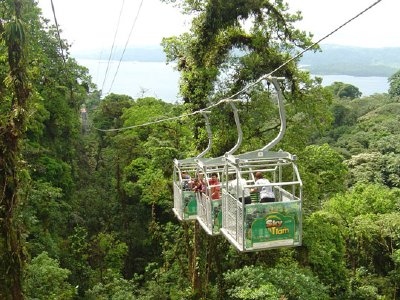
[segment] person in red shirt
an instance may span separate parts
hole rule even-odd
[[[217,173],[213,173],[211,174],[211,178],[209,181],[209,185],[211,188],[210,187],[211,199],[214,200],[219,200],[220,198],[220,182],[218,181],[218,177]]]

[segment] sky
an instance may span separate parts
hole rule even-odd
[[[72,44],[72,52],[91,49],[111,48],[116,30],[122,4],[124,2],[124,8],[121,15],[118,34],[115,40],[115,45],[122,48],[128,40],[128,36],[139,7],[141,0],[53,0],[56,13],[57,20],[62,30],[62,37]],[[400,9],[400,0],[383,0],[377,5],[357,19],[327,39],[322,43],[368,47],[400,47],[400,34],[397,28],[398,13]],[[142,46],[156,46],[160,44],[162,37],[178,35],[189,29],[190,18],[181,15],[179,9],[169,4],[162,3],[158,0],[144,0],[135,26],[128,43],[129,47]],[[315,41],[322,37],[376,1],[377,0],[287,0],[292,11],[302,10],[303,20],[297,24],[299,28],[313,33]],[[50,0],[38,0],[39,5],[42,9],[44,16],[53,21],[53,17]]]
[[[325,40],[323,43],[365,47],[400,47],[400,34],[398,30],[398,14],[400,10],[400,0],[382,0],[382,1],[353,21]],[[314,35],[314,41],[324,36],[377,1],[375,0],[290,0],[288,2],[291,9],[302,11],[303,19],[298,26],[304,30],[311,31]]]
[[[110,49],[113,43],[114,37],[118,27],[118,33],[115,40],[115,45],[121,48],[125,45],[132,27],[140,5],[141,0],[53,0],[57,19],[59,25],[62,30],[61,36],[72,44],[72,52],[83,50],[105,48]],[[189,28],[188,18],[181,15],[178,9],[171,5],[163,3],[159,0],[144,0],[140,12],[129,40],[129,47],[140,46],[156,46],[160,44],[162,37],[166,37],[174,35],[179,35]],[[44,16],[52,21],[54,20],[50,0],[38,0],[39,5],[42,9]],[[122,5],[124,3],[119,26],[118,21]]]

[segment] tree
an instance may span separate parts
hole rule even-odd
[[[49,257],[47,252],[43,252],[33,259],[27,268],[24,282],[27,299],[56,300],[72,300],[76,294],[76,289],[66,281],[71,273],[68,269],[61,268],[58,261]]]
[[[137,284],[135,280],[127,280],[123,278],[117,278],[111,277],[109,278],[105,278],[105,282],[98,283],[86,292],[85,299],[94,300],[134,300],[139,298],[136,294],[137,290]]]
[[[322,211],[318,211],[305,218],[303,225],[303,243],[306,251],[304,256],[305,264],[310,266],[315,274],[316,274],[323,284],[330,287],[330,294],[334,296],[339,297],[345,290],[347,278],[347,272],[345,263],[345,243],[344,236],[342,232],[343,228],[341,225],[340,220],[333,215]]]
[[[389,86],[389,95],[393,97],[398,96],[400,96],[400,70],[399,70],[388,78]]]
[[[312,43],[306,33],[294,29],[293,23],[301,19],[299,14],[291,15],[287,13],[288,7],[280,0],[275,1],[251,2],[239,0],[233,1],[218,1],[210,0],[200,3],[195,1],[182,0],[165,2],[178,2],[184,13],[195,15],[192,24],[191,33],[186,33],[178,37],[167,38],[163,40],[163,45],[166,52],[168,61],[176,61],[178,69],[181,73],[180,90],[184,100],[194,110],[205,107],[214,96],[220,97],[237,92],[248,83],[253,81],[284,62],[295,46],[304,48]],[[278,75],[283,75],[292,80],[296,72],[295,65],[291,64],[280,71]],[[195,138],[199,138],[199,132],[197,128],[201,124],[198,118],[195,122]],[[244,20],[250,20],[252,27],[247,31]],[[292,90],[297,90],[295,83]],[[233,124],[232,117],[229,124]]]
[[[349,176],[349,185],[351,186],[357,183],[372,183],[383,184],[384,180],[381,172],[381,166],[383,163],[383,155],[376,152],[370,153],[363,153],[356,155],[352,156],[347,162],[350,169]]]
[[[335,194],[343,192],[346,186],[345,183],[348,171],[347,167],[342,156],[333,149],[327,144],[322,145],[313,145],[307,146],[301,154],[300,168],[305,188],[304,193],[304,208],[307,213],[317,210],[323,205],[321,204]]]
[[[346,260],[348,266],[350,287],[348,291],[350,298],[359,299],[380,295],[391,298],[398,293],[398,287],[392,276],[396,273],[395,253],[399,247],[399,235],[400,231],[398,189],[390,189],[384,186],[376,185],[358,184],[345,194],[335,196],[324,204],[324,213],[328,213],[334,221],[335,227],[339,230],[339,234],[345,242],[346,248]]]
[[[62,222],[61,210],[66,216],[69,211],[60,209],[68,206],[64,201],[71,197],[75,167],[74,158],[74,146],[78,143],[79,123],[77,116],[78,109],[86,94],[90,79],[87,75],[87,70],[78,66],[74,60],[60,55],[60,43],[67,48],[66,42],[57,40],[55,29],[51,27],[42,19],[36,2],[29,0],[2,1],[2,14],[0,22],[0,88],[0,188],[2,192],[0,196],[0,250],[2,254],[0,261],[0,299],[22,299],[21,277],[25,258],[23,243],[25,237],[33,238],[34,242],[27,248],[34,253],[40,253],[43,247],[49,246],[52,253],[59,253],[59,236],[55,236],[61,229],[55,230],[52,221]],[[37,211],[47,199],[52,199],[49,208]],[[21,235],[20,227],[32,232],[31,237],[25,232]],[[42,225],[44,230],[34,224],[36,221]]]
[[[114,234],[103,233],[99,233],[95,238],[92,243],[91,255],[89,259],[93,267],[98,273],[99,280],[97,281],[103,282],[104,277],[107,273],[114,274],[121,274],[123,267],[124,259],[127,253],[128,249],[126,244],[117,240]]]
[[[337,97],[343,99],[349,99],[351,100],[356,98],[360,98],[362,95],[358,88],[350,84],[348,84],[341,82],[335,82],[329,86],[325,88],[329,90]]]
[[[368,153],[363,153],[353,156],[348,160],[346,162],[350,170],[348,184],[351,186],[360,183],[373,183],[382,184],[391,187],[400,187],[400,178],[399,157],[394,153],[382,154],[378,152],[372,152]],[[396,146],[393,143],[391,147]]]
[[[354,113],[355,112],[352,112],[351,108],[342,101],[334,103],[334,104],[332,108],[334,120],[333,125],[335,127],[350,125],[354,125],[356,121],[356,117]]]
[[[318,279],[305,269],[294,264],[288,266],[282,265],[278,265],[273,268],[269,268],[261,266],[246,266],[240,269],[232,270],[225,273],[224,278],[229,299],[244,299],[248,300],[267,299],[301,299],[305,298],[310,299],[329,299],[326,287],[320,283]]]
[[[25,59],[25,45],[26,41],[25,26],[23,19],[23,8],[24,2],[20,0],[16,0],[4,4],[7,12],[0,21],[0,41],[8,51],[0,54],[7,63],[6,68],[2,68],[1,75],[0,92],[0,151],[1,155],[0,162],[0,205],[0,250],[3,254],[0,260],[1,275],[0,280],[0,296],[4,299],[23,299],[23,293],[21,284],[24,260],[23,247],[19,225],[15,218],[19,203],[19,194],[21,190],[20,181],[24,175],[22,171],[23,167],[20,144],[26,130],[27,114],[29,103],[30,91]],[[4,25],[4,17],[7,19]]]

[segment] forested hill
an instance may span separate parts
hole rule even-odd
[[[400,67],[400,48],[369,48],[353,47],[333,45],[321,45],[321,52],[306,52],[300,61],[300,64],[304,65],[304,68],[309,69],[312,74],[329,75],[341,75],[364,76],[381,76],[388,77],[395,73]]]

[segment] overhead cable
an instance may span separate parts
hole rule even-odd
[[[271,72],[260,77],[254,82],[244,87],[243,89],[236,93],[231,96],[231,97],[235,97],[256,85],[263,80],[271,76],[279,70],[294,60],[300,57],[306,52],[339,30],[363,14],[382,1],[383,0],[378,0],[356,15],[335,29],[329,33],[318,40],[318,41],[307,47],[296,55],[288,60],[272,71]]]
[[[142,5],[144,0],[141,0],[138,10],[133,22],[127,39],[122,53],[120,59],[115,73],[111,84],[108,92],[109,94],[112,88],[118,72],[119,70],[120,65],[124,55],[130,39],[132,33],[138,18],[141,10]]]
[[[106,70],[103,81],[101,90],[102,92],[106,81],[110,65],[113,52],[116,39],[119,29],[120,19],[121,21],[121,16],[123,11],[124,5],[125,0],[122,0],[122,3],[118,19],[117,24],[116,31],[115,31],[111,49],[108,60]]]
[[[178,116],[167,118],[162,119],[145,123],[137,125],[128,126],[128,127],[109,129],[102,129],[94,127],[93,128],[99,131],[105,132],[109,132],[118,131],[136,128],[148,126],[154,124],[170,121],[183,118],[183,117],[187,117],[206,112],[209,109],[217,106],[221,104],[221,103],[234,102],[240,101],[241,100],[233,99],[223,99],[218,102],[205,108],[191,113],[183,114]]]
[[[309,46],[292,58],[288,60],[275,69],[269,73],[265,74],[260,77],[254,82],[245,86],[245,87],[236,93],[213,104],[203,109],[186,114],[183,114],[179,116],[162,119],[155,121],[126,127],[110,129],[100,129],[95,127],[93,128],[99,131],[106,132],[118,131],[141,127],[147,126],[163,122],[174,120],[204,112],[223,103],[231,101],[238,101],[233,99],[244,92],[250,89],[262,81],[270,77],[279,70],[288,64],[292,61],[300,57],[306,52],[330,36],[351,22],[359,17],[367,11],[379,3],[384,0],[378,0],[372,4],[362,11],[338,27],[320,39],[316,42]]]
[[[57,19],[54,5],[53,0],[51,0],[51,5],[54,19],[56,27],[57,33],[58,38],[60,47],[61,55],[65,66],[66,60],[64,54],[62,42],[60,32],[58,23]]]

